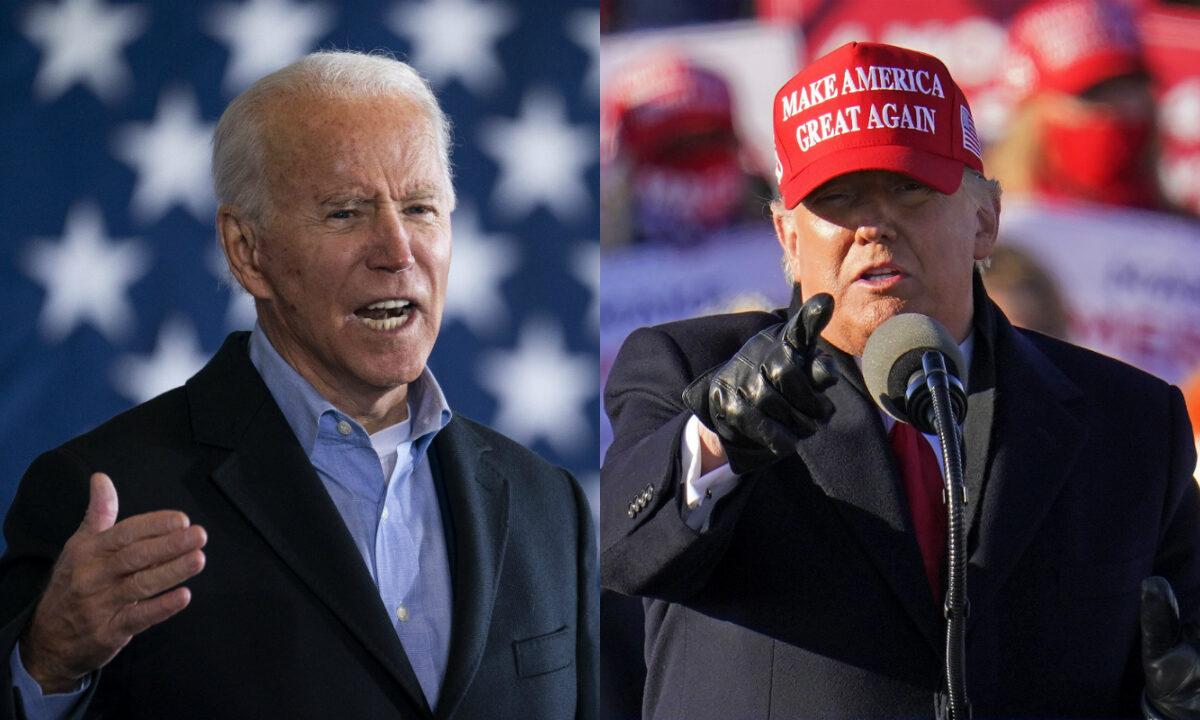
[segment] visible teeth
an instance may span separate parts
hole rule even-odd
[[[873,271],[869,272],[864,275],[865,278],[874,278],[885,277],[894,275],[898,274],[897,271],[891,270],[880,270],[878,271]]]
[[[404,312],[404,314],[377,320],[372,318],[360,317],[360,320],[373,330],[388,331],[398,328],[407,321],[409,314]]]
[[[367,306],[367,309],[393,309],[406,307],[411,304],[409,300],[401,299],[391,299],[377,302]]]

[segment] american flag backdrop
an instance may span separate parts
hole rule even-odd
[[[460,206],[453,216],[454,253],[444,323],[430,362],[454,410],[491,425],[575,473],[595,499],[597,474],[598,102],[599,11],[594,1],[538,3],[528,0],[196,0],[7,0],[0,11],[0,149],[0,285],[5,318],[0,355],[0,516],[7,510],[21,475],[35,456],[115,414],[182,383],[214,353],[228,332],[253,325],[253,305],[225,282],[213,227],[215,208],[208,171],[212,127],[230,99],[261,76],[315,49],[389,50],[428,77],[455,126],[453,155]]]

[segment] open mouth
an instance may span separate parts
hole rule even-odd
[[[355,315],[370,329],[380,331],[387,331],[396,329],[406,323],[413,310],[413,304],[408,299],[388,299],[375,302],[355,310]]]
[[[898,280],[904,277],[904,273],[894,268],[888,267],[884,267],[869,270],[860,275],[859,280],[874,285],[885,285]]]

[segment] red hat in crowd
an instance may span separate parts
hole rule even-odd
[[[833,177],[858,170],[888,170],[908,175],[945,194],[953,194],[960,185],[964,166],[983,173],[980,145],[966,98],[940,59],[927,54],[884,44],[852,42],[812,62],[788,81],[776,95],[773,111],[777,178],[785,206],[794,208],[808,193]]]
[[[719,75],[696,65],[676,52],[663,52],[629,66],[621,71],[605,89],[604,112],[612,126],[617,152],[630,154],[636,160],[642,159],[673,138],[712,130],[733,128],[733,103],[728,83]]]
[[[1104,80],[1120,76],[1145,72],[1142,50],[1133,13],[1127,5],[1117,0],[1053,0],[1031,4],[1019,13],[1011,22],[1004,80],[1020,101],[1039,91],[1048,90],[1077,94]]]

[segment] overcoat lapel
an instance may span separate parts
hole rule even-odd
[[[509,483],[500,468],[492,463],[495,455],[480,436],[463,420],[455,418],[437,435],[432,445],[451,510],[455,535],[455,566],[453,576],[454,592],[451,641],[447,670],[436,712],[437,718],[451,718],[461,702],[478,669],[487,643],[495,597],[509,533]]]
[[[834,356],[841,378],[826,392],[836,409],[826,426],[797,444],[797,451],[814,480],[830,498],[866,554],[894,592],[922,634],[937,652],[941,644],[940,616],[929,588],[896,463],[886,439],[878,409],[870,402],[861,386],[861,376],[851,357],[824,343],[822,348]]]
[[[1085,439],[1086,425],[1081,419],[1083,397],[1079,389],[1024,336],[1014,330],[998,312],[994,315],[996,326],[994,423],[999,431],[992,433],[992,462],[978,515],[977,540],[969,559],[968,594],[981,611],[972,617],[985,614],[995,592],[1004,584],[1054,503]]]
[[[198,441],[232,450],[213,472],[214,482],[285,563],[399,684],[412,707],[425,718],[432,714],[376,588],[336,508],[287,423],[249,359],[246,333],[232,334],[213,360],[186,385]]]

